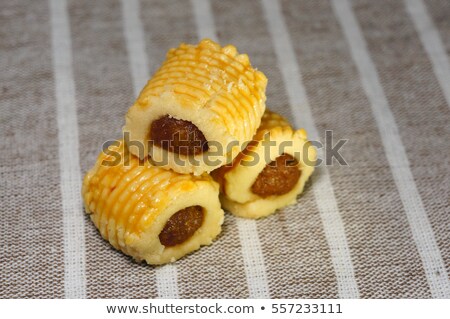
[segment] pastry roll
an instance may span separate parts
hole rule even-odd
[[[129,154],[122,141],[117,141],[106,150],[100,154],[95,165],[86,175],[83,182],[82,193],[86,211],[104,239],[108,240],[112,246],[139,261],[144,260],[150,264],[162,264],[174,261],[204,245],[209,245],[220,232],[224,216],[218,197],[220,187],[207,173],[201,176],[185,175],[153,166],[147,161],[142,161]]]
[[[253,139],[244,151],[238,155],[231,165],[224,166],[212,172],[212,176],[221,184],[221,200],[223,208],[238,216],[248,218],[259,218],[269,215],[279,208],[295,203],[296,198],[303,190],[305,183],[313,172],[316,158],[316,151],[307,140],[306,130],[302,129],[294,131],[287,121],[278,114],[266,110],[261,125]]]
[[[246,54],[239,54],[234,46],[230,45],[223,47],[210,40],[203,40],[196,46],[182,43],[178,48],[169,50],[165,62],[144,87],[136,101],[126,114],[126,123],[123,129],[130,152],[142,159],[150,155],[155,165],[171,169],[180,173],[192,173],[199,175],[231,162],[244,147],[244,143],[252,138],[260,124],[265,108],[265,91],[267,79],[263,73],[253,68]]]

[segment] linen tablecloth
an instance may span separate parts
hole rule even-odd
[[[450,65],[450,2],[446,0],[416,0],[394,1],[347,0],[175,1],[152,0],[2,0],[0,10],[0,133],[0,298],[422,298],[450,298]],[[268,76],[267,106],[287,117],[296,128],[305,127],[310,139],[323,143],[319,153],[324,160],[337,148],[347,165],[335,159],[319,166],[298,202],[261,221],[245,220],[226,215],[222,234],[214,243],[170,265],[155,267],[137,263],[111,247],[100,235],[84,212],[80,191],[82,177],[93,164],[105,141],[120,138],[125,114],[146,81],[162,62],[168,49],[182,42],[195,43],[205,37],[215,39],[224,45],[230,43],[249,55],[252,64]],[[333,141],[325,138],[332,133]]]

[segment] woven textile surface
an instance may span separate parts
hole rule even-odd
[[[450,298],[450,2],[446,0],[371,1],[367,0],[251,0],[247,1],[83,0],[0,0],[0,15],[0,298]],[[172,264],[158,267],[139,264],[111,247],[100,235],[84,211],[80,193],[82,177],[93,164],[104,142],[120,138],[125,114],[140,90],[162,62],[168,49],[183,43],[196,43],[206,36],[224,45],[230,43],[249,56],[253,65],[268,76],[267,106],[287,117],[296,128],[305,127],[310,139],[327,144],[318,153],[324,159],[338,140],[348,140],[339,152],[348,165],[341,165],[337,160],[318,167],[297,203],[261,220],[245,220],[226,214],[223,231],[213,245],[201,249]],[[333,142],[325,138],[332,130]]]

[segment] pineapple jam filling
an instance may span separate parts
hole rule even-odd
[[[290,155],[286,154],[282,154],[273,161],[265,166],[265,167],[258,176],[251,188],[252,192],[260,197],[265,198],[276,194],[277,196],[285,194],[292,190],[295,186],[300,178],[301,172],[298,168],[298,161]]]
[[[167,247],[172,247],[181,244],[187,240],[202,226],[204,218],[204,212],[202,206],[191,206],[178,211],[172,215],[166,223],[163,229],[159,235],[159,237],[161,244]]]
[[[152,122],[150,130],[150,136],[154,144],[168,151],[183,155],[197,155],[208,150],[208,143],[202,132],[198,128],[196,125],[188,121],[176,119],[168,115],[166,115]]]

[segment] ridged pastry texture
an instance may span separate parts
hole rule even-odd
[[[134,146],[130,147],[130,152],[142,158],[150,154],[156,165],[169,168],[181,173],[193,173],[197,175],[210,171],[232,161],[243,148],[245,142],[251,140],[260,124],[265,108],[267,79],[263,73],[253,68],[246,54],[239,54],[233,45],[222,46],[206,38],[197,45],[182,44],[177,48],[169,50],[166,59],[160,68],[148,82],[126,116],[126,123],[123,129],[124,133],[129,134],[130,140],[142,143],[143,151]],[[201,154],[189,155],[176,154],[157,146],[149,145],[151,122],[167,115],[176,119],[191,122],[203,133],[211,148]]]
[[[305,129],[293,130],[289,123],[279,114],[266,110],[259,128],[252,141],[243,152],[238,155],[231,165],[224,166],[212,172],[212,176],[221,186],[221,202],[223,207],[234,215],[247,218],[260,218],[271,214],[280,208],[295,203],[297,195],[302,193],[305,184],[313,172],[316,159],[316,150],[307,139],[307,135]],[[280,195],[273,195],[266,197],[262,197],[252,192],[252,186],[264,168],[282,154],[289,154],[298,161],[297,167],[301,171],[300,177],[294,187],[287,193]]]
[[[205,174],[201,176],[185,175],[153,166],[147,161],[140,161],[128,152],[122,141],[117,141],[106,150],[100,153],[95,165],[86,175],[83,182],[82,193],[86,210],[94,224],[99,230],[103,238],[110,242],[112,246],[139,261],[144,260],[150,264],[161,264],[172,262],[197,249],[202,245],[209,245],[220,232],[224,214],[218,198],[219,186],[209,175]],[[203,208],[203,223],[189,239],[177,245],[166,247],[160,241],[159,236],[169,218],[182,209],[197,205]]]

